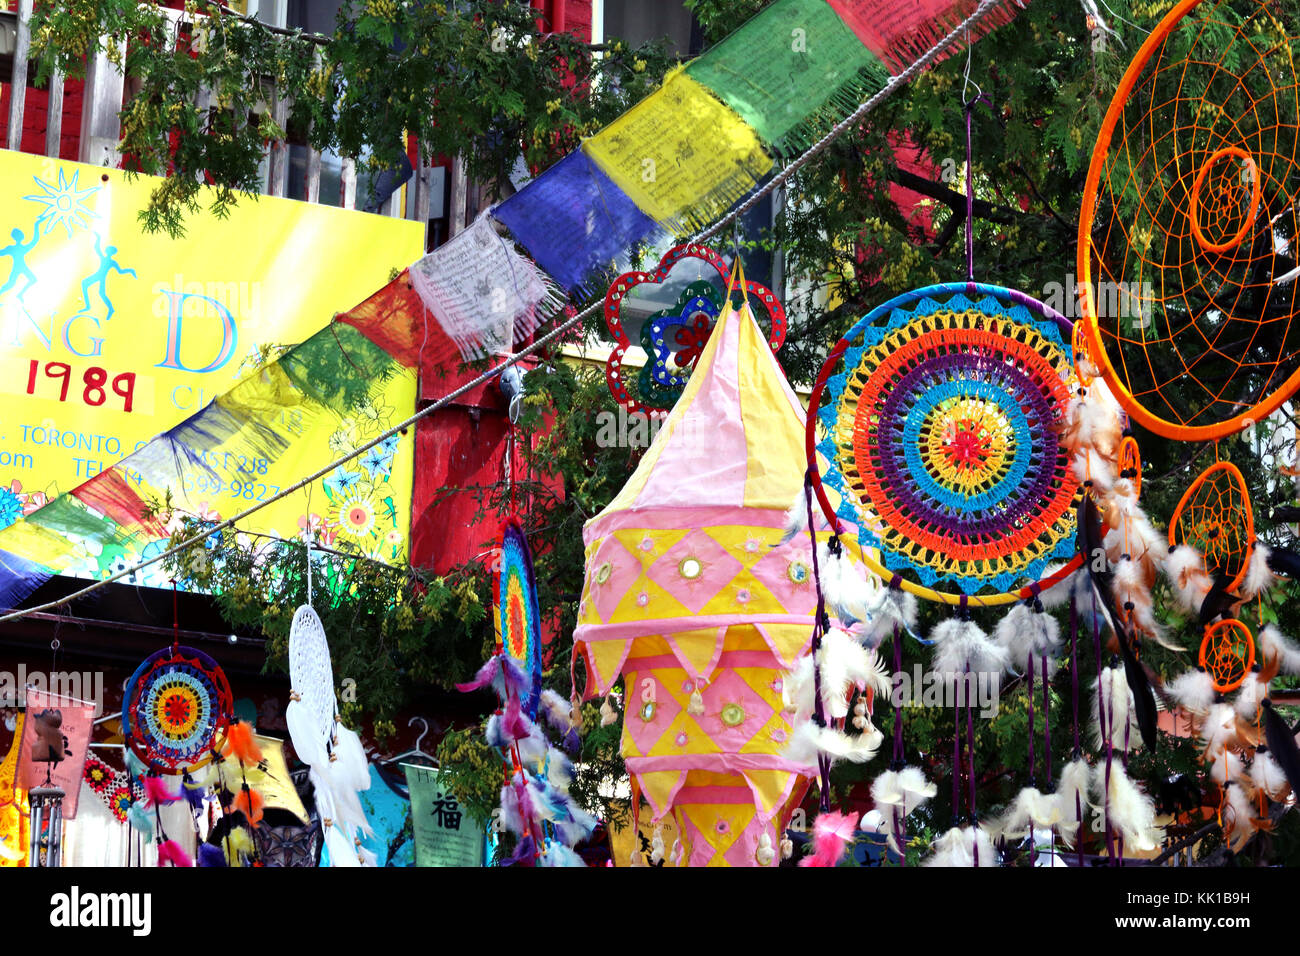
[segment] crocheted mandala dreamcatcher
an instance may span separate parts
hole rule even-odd
[[[122,716],[125,740],[134,753],[154,770],[170,774],[184,773],[209,762],[218,735],[228,726],[233,715],[233,696],[227,679],[219,665],[202,651],[181,645],[173,645],[151,655],[142,662],[125,686]]]
[[[1166,437],[1198,441],[1226,436],[1263,419],[1300,386],[1300,307],[1296,244],[1300,241],[1300,21],[1273,0],[1183,0],[1156,27],[1134,58],[1108,109],[1089,170],[1079,228],[1078,267],[1091,352],[1122,405],[1142,425]]]
[[[536,718],[541,691],[542,668],[540,614],[531,552],[524,532],[517,519],[511,518],[502,527],[500,566],[494,581],[494,630],[500,646],[531,678],[531,687],[528,696],[519,703],[532,720]]]
[[[1069,323],[1051,309],[1022,294],[987,284],[953,283],[910,291],[876,308],[852,328],[832,350],[811,394],[807,449],[817,497],[832,525],[855,524],[863,544],[880,550],[877,572],[921,596],[950,603],[1003,604],[1027,595],[1053,561],[1070,560],[1075,555],[1075,497],[1079,487],[1059,436],[1069,394],[1066,380],[1072,370]],[[826,461],[825,473],[816,476],[818,451]],[[827,487],[838,493],[839,508],[832,507]]]

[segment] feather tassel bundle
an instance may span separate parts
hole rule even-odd
[[[220,847],[207,843],[202,843],[198,849],[197,867],[228,867],[224,852]]]
[[[1153,801],[1128,776],[1121,763],[1114,761],[1109,768],[1109,788],[1106,784],[1107,769],[1103,763],[1094,768],[1094,791],[1106,794],[1104,803],[1093,807],[1098,812],[1093,824],[1094,831],[1101,832],[1107,819],[1112,829],[1123,837],[1126,846],[1143,852],[1155,849],[1162,837],[1155,823],[1155,807]]]
[[[1277,661],[1280,672],[1290,675],[1300,674],[1300,647],[1270,623],[1262,629],[1259,635],[1259,645],[1264,659]]]
[[[1032,830],[1050,829],[1061,821],[1063,816],[1055,793],[1045,794],[1033,787],[1025,787],[1018,792],[1012,803],[1002,815],[989,825],[989,829],[995,837],[1000,835],[1010,840],[1021,840],[1028,836]]]
[[[1201,607],[1213,584],[1212,580],[1205,570],[1203,556],[1186,544],[1175,547],[1166,560],[1166,573],[1172,585],[1178,606],[1184,611],[1193,615],[1199,615]]]
[[[872,689],[878,694],[888,695],[893,686],[888,673],[875,651],[866,649],[842,630],[831,628],[824,636],[817,652],[823,708],[827,718],[842,718],[848,714],[847,698],[851,688]]]
[[[1035,610],[1025,603],[1018,603],[1000,620],[994,630],[993,641],[1006,652],[1009,668],[1015,673],[1023,672],[1032,658],[1037,673],[1040,658],[1047,655],[1054,658],[1060,646],[1059,624],[1052,615]]]
[[[1104,668],[1099,679],[1094,681],[1091,705],[1090,738],[1094,750],[1105,751],[1108,742],[1113,749],[1122,752],[1141,747],[1142,740],[1134,699],[1123,668],[1117,666]],[[1105,720],[1103,724],[1103,707]]]
[[[828,727],[819,727],[810,719],[796,725],[783,754],[787,759],[804,766],[815,766],[819,754],[829,757],[833,763],[841,759],[856,763],[865,763],[874,758],[883,740],[883,735],[870,722],[861,734],[849,735]]]
[[[1202,716],[1208,713],[1216,695],[1213,684],[1213,680],[1208,673],[1199,669],[1192,669],[1182,673],[1176,678],[1165,685],[1164,690],[1165,694],[1173,698],[1178,705],[1193,715]]]
[[[889,770],[877,776],[873,782],[871,790],[873,802],[881,806],[892,806],[906,816],[910,814],[937,794],[937,785],[927,781],[922,770],[913,766],[908,766],[899,771]]]
[[[1266,749],[1260,748],[1256,752],[1250,768],[1250,779],[1255,788],[1261,791],[1271,800],[1280,802],[1285,800],[1292,788],[1283,769]]]
[[[1061,815],[1057,827],[1057,833],[1068,846],[1073,846],[1076,839],[1081,817],[1086,819],[1086,813],[1089,806],[1089,789],[1092,781],[1091,768],[1084,758],[1078,756],[1063,768],[1055,794],[1056,802]]]
[[[1271,568],[1269,562],[1271,554],[1269,547],[1260,541],[1254,541],[1246,573],[1240,588],[1240,594],[1244,601],[1252,600],[1270,589],[1278,581],[1278,577]]]
[[[992,867],[998,865],[998,855],[986,829],[977,825],[950,828],[932,844],[932,855],[922,864],[926,867]]]
[[[786,545],[799,535],[806,532],[808,528],[808,507],[805,492],[802,487],[783,516],[782,534],[776,546]]]
[[[221,751],[223,757],[238,759],[245,767],[253,767],[261,763],[263,756],[254,738],[251,725],[241,720],[236,720],[228,726],[226,733],[226,739]]]
[[[1129,612],[1136,628],[1168,649],[1182,651],[1180,646],[1166,642],[1163,626],[1155,618],[1149,584],[1145,581],[1142,567],[1130,558],[1121,557],[1115,566],[1112,582],[1113,596],[1116,608]]]
[[[930,638],[934,645],[931,668],[953,684],[965,678],[966,674],[991,674],[996,680],[1009,665],[1006,650],[989,640],[982,630],[972,621],[951,618],[940,623],[931,631]]]
[[[167,839],[159,842],[157,849],[157,866],[169,865],[175,867],[194,867],[194,861],[184,849],[174,840]]]
[[[560,867],[567,868],[586,867],[586,862],[571,848],[555,841],[549,841],[538,863],[539,867],[550,868]]]
[[[181,793],[170,790],[164,778],[157,776],[146,776],[142,780],[144,795],[144,807],[148,809],[173,803],[181,799]]]
[[[1223,820],[1225,831],[1225,839],[1234,854],[1240,852],[1259,829],[1255,809],[1249,796],[1241,785],[1235,783],[1230,783],[1225,786],[1224,797]]]
[[[845,847],[853,840],[856,832],[859,815],[856,811],[846,815],[836,811],[828,811],[819,815],[814,823],[813,843],[814,852],[799,861],[799,867],[835,867],[844,855]]]

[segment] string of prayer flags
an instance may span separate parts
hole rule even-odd
[[[677,236],[693,234],[724,214],[768,173],[774,163],[752,128],[679,67],[668,74],[663,86],[581,145],[583,149],[648,216]]]
[[[408,274],[417,293],[467,362],[509,350],[512,344],[531,335],[541,320],[561,308],[564,301],[553,282],[532,262],[515,251],[511,243],[497,232],[491,219],[485,213],[464,231],[411,266]]]
[[[789,158],[802,152],[838,122],[853,112],[863,101],[883,89],[889,73],[878,57],[865,47],[824,0],[778,0],[686,67],[687,75],[707,87],[740,116],[777,155]]]

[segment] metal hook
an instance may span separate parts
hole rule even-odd
[[[428,723],[424,718],[417,716],[411,718],[408,722],[408,727],[414,726],[417,721],[421,724],[422,730],[416,741],[415,746],[415,751],[421,751],[421,745],[424,738],[427,734],[429,730]]]

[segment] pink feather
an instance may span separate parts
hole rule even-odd
[[[522,712],[518,698],[512,697],[506,704],[502,718],[501,729],[509,740],[522,740],[531,736],[534,728],[532,721]]]
[[[835,867],[843,854],[846,846],[855,836],[859,815],[856,811],[847,815],[834,811],[819,815],[814,824],[814,854],[799,861],[799,866],[814,867]]]
[[[150,808],[173,803],[180,799],[180,793],[171,791],[162,777],[147,776],[142,779],[145,797],[145,807]]]
[[[169,839],[161,842],[158,846],[157,857],[158,865],[162,866],[168,863],[175,867],[194,867],[194,861],[177,842]]]

